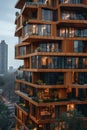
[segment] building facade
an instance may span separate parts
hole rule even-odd
[[[8,68],[8,46],[3,39],[0,44],[0,74],[5,74],[7,72]]]
[[[37,130],[64,130],[62,122],[56,122],[59,118],[62,113],[69,110],[74,110],[75,108],[80,111],[81,111],[84,116],[87,116],[87,111],[86,113],[87,105],[87,0],[18,0],[15,7],[21,10],[21,13],[17,13],[15,22],[16,26],[15,34],[18,38],[18,43],[15,47],[15,58],[23,60],[25,65],[20,69],[16,79],[16,93],[19,97],[19,102],[15,104],[16,130],[32,130],[30,129]],[[53,127],[52,124],[56,124]]]

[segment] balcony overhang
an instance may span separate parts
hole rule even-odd
[[[18,0],[17,4],[16,2],[15,8],[22,9],[24,4],[25,0]]]
[[[69,27],[73,27],[74,25],[74,27],[87,28],[87,20],[61,20],[57,22],[57,25],[60,27],[67,27],[65,26]]]
[[[84,10],[87,11],[87,5],[85,4],[70,4],[66,3],[68,4],[62,4],[58,5],[62,8],[61,9],[65,10],[63,9],[71,10],[71,9],[75,11],[76,10],[83,9],[84,12]]]

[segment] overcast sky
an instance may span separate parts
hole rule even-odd
[[[17,37],[14,37],[15,27],[14,20],[15,22],[15,12],[17,11],[14,7],[16,3],[18,0],[0,0],[0,43],[1,41],[1,40],[5,40],[5,41],[8,45],[8,66],[14,66],[14,68],[16,68],[20,65],[20,61],[14,59],[14,47],[16,43],[17,45],[18,41]],[[22,62],[21,63],[22,65]]]

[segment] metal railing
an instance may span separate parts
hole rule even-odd
[[[44,5],[42,4],[47,5],[45,2],[26,2],[26,5],[32,5],[30,6],[34,5],[36,6],[39,5]]]

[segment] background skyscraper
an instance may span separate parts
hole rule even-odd
[[[5,74],[7,72],[8,68],[8,46],[3,39],[0,44],[0,74]]]

